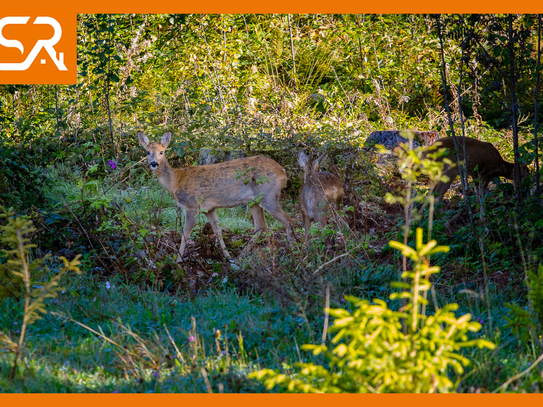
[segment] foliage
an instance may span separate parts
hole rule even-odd
[[[345,309],[331,309],[327,311],[336,319],[330,331],[336,333],[331,342],[336,346],[330,350],[327,345],[304,345],[303,349],[310,350],[315,355],[323,354],[330,368],[314,363],[299,363],[299,374],[290,376],[266,368],[249,376],[264,382],[269,389],[279,384],[289,391],[316,392],[363,392],[450,392],[456,386],[449,376],[450,369],[460,376],[469,360],[457,352],[462,348],[474,346],[493,349],[495,345],[482,339],[468,339],[468,333],[477,331],[482,327],[478,322],[470,322],[471,315],[467,314],[456,319],[454,311],[459,307],[455,304],[448,304],[429,316],[422,314],[421,307],[427,302],[420,294],[430,289],[431,284],[428,278],[439,271],[439,267],[429,265],[430,255],[449,251],[446,246],[438,246],[435,240],[422,244],[422,229],[417,228],[416,249],[391,240],[390,245],[399,250],[414,262],[413,270],[401,274],[409,282],[395,283],[402,291],[391,295],[391,299],[407,299],[407,305],[399,311],[390,310],[385,301],[377,299],[372,303],[353,297],[346,298],[356,309],[352,313]]]
[[[395,155],[398,159],[398,169],[401,175],[402,179],[406,182],[407,188],[398,191],[394,194],[390,192],[386,192],[385,199],[387,203],[400,203],[404,208],[404,234],[408,233],[412,220],[417,221],[420,217],[420,209],[414,206],[415,203],[423,203],[422,207],[430,207],[429,225],[433,224],[433,210],[435,202],[434,191],[438,183],[448,181],[448,177],[443,174],[444,168],[451,165],[452,161],[446,157],[447,151],[444,149],[437,149],[429,153],[426,146],[422,146],[412,149],[413,132],[406,131],[401,134],[410,140],[408,144],[403,144],[395,151]],[[422,177],[429,179],[428,194],[420,194],[414,186],[417,180]],[[392,154],[382,146],[378,145],[381,154]]]
[[[537,319],[529,302],[524,269],[532,270],[543,255],[541,197],[533,192],[530,176],[523,180],[523,208],[520,212],[513,185],[500,182],[481,202],[469,195],[478,234],[466,227],[466,202],[458,202],[454,185],[436,217],[432,236],[432,188],[441,171],[416,150],[399,152],[409,160],[396,163],[361,149],[369,132],[386,129],[437,130],[443,137],[450,131],[443,105],[449,99],[455,131],[493,143],[507,160],[513,160],[510,76],[515,85],[521,159],[530,164],[536,158],[533,136],[536,97],[537,22],[533,15],[440,15],[448,94],[444,94],[440,73],[441,62],[435,15],[177,15],[79,15],[78,20],[78,83],[74,85],[0,85],[0,202],[33,221],[36,230],[25,236],[37,245],[27,256],[39,258],[45,253],[70,258],[81,252],[85,276],[68,280],[69,291],[43,303],[51,313],[34,323],[20,359],[25,363],[25,377],[8,378],[13,355],[0,353],[0,387],[12,391],[265,391],[263,385],[246,378],[256,368],[284,369],[291,376],[293,360],[318,363],[322,356],[299,355],[293,343],[315,343],[315,333],[322,328],[322,307],[329,298],[330,308],[343,307],[345,295],[361,297],[356,304],[375,298],[387,298],[392,290],[389,283],[397,278],[397,255],[386,242],[395,238],[402,223],[400,205],[410,208],[403,220],[404,230],[429,222],[428,238],[447,243],[452,252],[431,257],[442,269],[431,288],[437,304],[459,303],[459,314],[471,313],[498,348],[493,354],[468,347],[453,352],[473,362],[457,390],[467,392],[490,390],[526,369],[537,351]],[[328,170],[343,180],[345,192],[344,209],[334,213],[334,222],[325,228],[313,227],[309,245],[285,244],[280,226],[268,218],[271,234],[253,237],[250,212],[244,207],[221,210],[220,218],[227,247],[239,259],[226,263],[204,215],[191,235],[195,245],[181,266],[174,263],[183,217],[172,198],[146,173],[134,135],[138,129],[153,134],[173,130],[174,140],[166,154],[175,167],[195,166],[202,148],[270,156],[284,167],[289,178],[280,204],[300,226],[297,198],[301,184],[296,158],[299,149],[331,156]],[[20,336],[21,296],[26,296],[24,281],[13,277],[4,255],[0,256],[0,329],[12,339]],[[525,311],[528,319],[517,327],[521,341],[506,327],[506,301]],[[506,388],[513,391],[541,391],[541,376],[536,369]],[[58,272],[49,258],[31,271],[33,289]],[[374,303],[359,306],[409,314],[398,301],[385,306]],[[92,337],[74,320],[99,332]],[[216,345],[216,329],[221,331],[220,353]],[[199,320],[197,335],[190,316]],[[354,303],[349,303],[352,316],[358,311]],[[450,367],[450,381],[458,377]]]
[[[6,205],[8,204],[22,208],[26,208],[33,205],[42,205],[45,201],[42,193],[41,188],[48,180],[44,173],[36,163],[37,159],[35,151],[25,151],[24,148],[12,146],[1,140],[0,143],[0,160],[3,164],[0,168],[0,204]]]
[[[12,212],[0,207],[3,212],[0,217],[6,219],[6,224],[0,227],[1,236],[0,242],[8,246],[8,249],[3,251],[7,259],[6,263],[2,265],[1,271],[7,282],[7,286],[13,286],[24,285],[24,310],[19,339],[15,341],[0,330],[0,341],[5,349],[15,354],[11,378],[15,377],[18,359],[22,351],[27,326],[41,318],[41,314],[46,313],[45,303],[47,299],[56,297],[58,292],[62,290],[58,285],[61,278],[68,271],[80,272],[78,267],[79,263],[78,256],[70,262],[66,258],[60,257],[64,264],[59,273],[50,280],[37,288],[32,289],[34,281],[32,277],[33,272],[42,267],[44,259],[29,260],[29,251],[34,246],[26,236],[34,231],[31,222],[23,218],[17,217]]]
[[[505,305],[509,310],[509,316],[505,318],[507,322],[506,328],[511,328],[517,337],[524,343],[532,342],[538,344],[540,348],[543,348],[543,342],[542,338],[543,332],[543,265],[539,264],[537,272],[529,270],[527,271],[526,282],[528,289],[528,304],[525,308],[513,303],[506,303]]]

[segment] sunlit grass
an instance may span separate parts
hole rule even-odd
[[[122,184],[116,183],[114,176],[108,176],[101,181],[85,186],[86,184],[80,171],[74,171],[62,164],[47,169],[48,177],[53,181],[50,186],[45,188],[45,196],[58,205],[68,204],[85,199],[92,201],[104,200],[121,208],[131,218],[137,222],[153,226],[155,221],[154,214],[159,209],[159,222],[164,231],[175,230],[176,225],[180,232],[184,223],[184,213],[177,205],[173,198],[159,183],[153,176],[143,173],[132,181]],[[221,228],[236,234],[250,234],[254,227],[252,216],[249,208],[246,205],[230,208],[219,208],[217,211]],[[283,226],[265,211],[266,224],[273,229],[279,229]],[[205,214],[199,213],[195,228],[208,222]]]

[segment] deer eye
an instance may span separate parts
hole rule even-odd
[[[150,155],[150,151],[147,151],[147,154]]]
[[[163,155],[163,152],[161,150],[160,155]]]

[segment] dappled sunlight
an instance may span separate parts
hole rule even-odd
[[[251,392],[316,391],[543,392],[540,357],[543,347],[543,220],[541,188],[540,119],[543,108],[538,98],[540,16],[535,15],[183,14],[78,14],[78,85],[0,85],[0,389],[7,392]],[[437,154],[428,151],[441,139],[447,146]],[[347,331],[336,343],[331,340],[343,325]]]

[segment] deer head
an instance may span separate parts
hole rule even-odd
[[[157,170],[159,167],[164,165],[166,161],[165,155],[164,153],[171,141],[171,132],[166,132],[162,137],[160,143],[156,143],[150,142],[147,136],[142,132],[138,131],[137,135],[140,143],[147,151],[148,164],[152,170]]]
[[[318,173],[321,165],[323,161],[327,158],[327,153],[322,154],[321,156],[311,163],[309,158],[303,151],[299,153],[298,162],[304,171],[304,182],[307,182],[308,178],[313,174]]]

